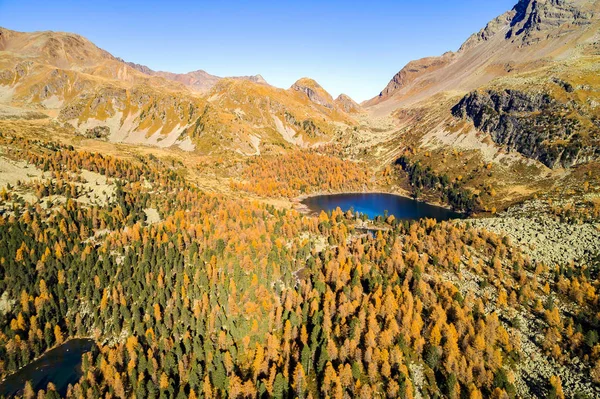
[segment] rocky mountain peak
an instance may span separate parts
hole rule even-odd
[[[468,50],[482,41],[486,41],[498,34],[502,34],[505,40],[517,42],[521,45],[530,45],[540,41],[568,34],[578,27],[590,24],[599,3],[597,0],[520,0],[511,10],[489,22],[484,29],[473,35],[461,46],[459,53]]]
[[[315,80],[311,78],[304,77],[299,79],[290,87],[293,89],[298,90],[304,88],[309,88],[313,90],[323,90],[322,86],[319,85]]]
[[[350,97],[347,95],[342,93],[336,98],[335,103],[342,109],[346,112],[349,113],[353,113],[358,112],[361,110],[361,106],[357,103]]]
[[[569,32],[569,28],[590,24],[594,14],[590,7],[593,3],[588,1],[548,0],[521,0],[513,9],[514,16],[510,23],[510,29],[506,34],[506,39],[520,39],[525,46],[548,38],[557,37],[565,34]],[[566,24],[567,28],[557,32],[551,32]]]
[[[319,85],[315,80],[308,78],[301,78],[291,86],[291,90],[303,93],[309,98],[311,102],[329,108],[334,108],[332,96]]]

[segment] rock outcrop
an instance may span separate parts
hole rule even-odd
[[[551,168],[568,167],[600,157],[600,149],[597,142],[589,141],[589,131],[584,134],[580,119],[570,115],[571,105],[562,103],[545,93],[532,93],[507,89],[502,91],[474,91],[465,96],[451,111],[456,118],[468,118],[479,130],[490,134],[495,143],[539,161]]]

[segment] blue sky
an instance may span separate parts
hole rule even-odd
[[[84,36],[116,56],[160,70],[184,72],[200,69],[219,76],[262,74],[269,83],[286,89],[301,77],[307,76],[315,79],[334,96],[344,92],[359,102],[377,95],[394,75],[410,60],[458,49],[461,43],[495,17],[512,8],[517,0],[471,0],[457,1],[431,0],[407,1],[403,0],[359,2],[350,0],[260,1],[156,1],[0,0],[0,26],[19,31],[53,30],[74,32]]]

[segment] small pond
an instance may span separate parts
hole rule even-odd
[[[34,390],[45,389],[50,381],[56,386],[57,391],[61,396],[65,396],[69,384],[75,384],[80,378],[82,374],[81,370],[82,356],[83,354],[92,350],[95,346],[94,341],[89,339],[74,339],[68,341],[62,345],[49,351],[38,359],[9,376],[4,381],[0,382],[0,397],[12,397],[24,388],[26,381],[31,381]]]
[[[346,194],[340,194],[309,197],[301,202],[312,211],[318,213],[323,210],[327,212],[334,210],[338,207],[344,212],[351,209],[357,212],[367,215],[370,219],[384,215],[386,211],[400,220],[417,220],[423,218],[428,218],[435,219],[439,221],[461,218],[462,214],[450,210],[442,207],[436,206],[397,195],[380,193],[350,193]]]

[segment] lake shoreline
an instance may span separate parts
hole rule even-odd
[[[39,386],[40,382],[46,381],[54,383],[57,387],[57,391],[66,393],[67,385],[76,382],[77,369],[81,364],[83,354],[91,351],[96,344],[95,340],[91,338],[71,338],[60,344],[48,349],[42,354],[21,367],[17,370],[10,374],[5,376],[0,383],[0,396],[7,395],[10,397],[18,393],[25,385],[26,381],[31,381],[35,390],[46,388],[43,386]],[[78,364],[74,368],[67,366],[67,370],[62,370],[58,372],[50,366],[51,362],[58,370],[68,364]],[[43,370],[47,370],[45,374]]]
[[[73,337],[69,337],[60,344],[56,344],[51,347],[47,348],[45,351],[35,358],[31,359],[27,364],[20,367],[17,370],[1,379],[0,384],[4,382],[8,378],[13,375],[17,373],[24,368],[25,368],[30,364],[39,360],[52,351],[66,344],[71,341],[76,340],[85,340],[96,341],[92,336],[88,337],[84,336],[75,336]]]
[[[345,212],[351,209],[366,216],[372,220],[387,213],[401,220],[418,220],[424,218],[430,218],[442,220],[462,219],[467,215],[463,212],[458,212],[447,206],[441,206],[409,197],[410,196],[379,190],[359,191],[336,193],[315,193],[298,196],[293,201],[293,208],[301,213],[314,216],[323,211],[329,212],[339,207]]]
[[[306,205],[302,202],[307,199],[316,197],[342,195],[379,194],[390,195],[412,200],[421,203],[441,208],[467,216],[466,213],[459,211],[455,211],[450,205],[438,202],[425,201],[420,199],[416,199],[408,195],[408,192],[402,193],[378,190],[368,190],[366,191],[353,191],[331,192],[317,192],[309,194],[304,194],[296,197],[290,200],[295,210],[307,215],[316,215],[320,212],[313,211]]]

